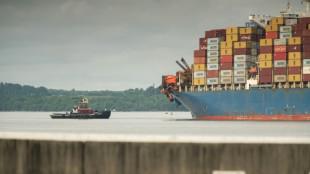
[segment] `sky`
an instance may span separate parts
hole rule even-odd
[[[112,90],[116,91],[134,88],[146,88],[153,85],[160,86],[162,75],[173,74],[180,69],[175,61],[184,57],[188,64],[193,64],[193,50],[198,49],[199,38],[204,37],[204,31],[244,25],[251,13],[263,15],[279,16],[279,11],[286,7],[287,0],[161,0],[0,0],[0,82],[35,86],[36,87],[42,86],[50,89],[81,90]],[[296,1],[290,5],[295,9],[301,9],[300,1]]]

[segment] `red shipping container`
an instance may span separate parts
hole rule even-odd
[[[307,29],[307,24],[301,23],[297,24],[295,24],[294,27],[294,31],[301,31]]]
[[[287,52],[287,47],[284,45],[280,45],[282,46],[274,46],[274,52],[277,53],[283,53]]]
[[[288,70],[288,74],[301,74],[301,67],[289,67]]]
[[[302,40],[303,44],[310,44],[310,37],[304,37],[302,38],[303,42]],[[309,51],[310,51],[310,50],[309,49]]]
[[[194,50],[194,57],[207,57],[207,50]]]
[[[274,53],[274,60],[287,60],[287,53]]]
[[[260,68],[259,71],[259,75],[261,76],[265,76],[272,75],[272,68]]]
[[[251,55],[251,49],[243,48],[235,48],[234,51],[234,55]]]
[[[295,31],[294,33],[294,37],[303,37],[303,31]]]
[[[310,36],[310,30],[303,30],[303,37],[308,36]]]
[[[310,59],[310,51],[307,51],[302,53],[303,59]]]
[[[207,38],[199,38],[199,49],[202,50],[206,50],[207,48]]]
[[[206,75],[207,73],[207,78],[219,77],[218,76],[218,70],[213,70],[211,71],[207,71],[207,72]]]
[[[240,34],[239,37],[239,41],[257,41],[257,35],[255,34]]]
[[[223,37],[225,37],[226,33],[226,29],[217,29],[215,30],[205,31],[205,37],[208,38]]]
[[[201,50],[207,50],[208,46],[207,48],[207,45],[200,45],[199,48]]]
[[[272,76],[271,75],[269,76],[259,76],[259,83],[272,83]]]
[[[233,56],[221,56],[220,61],[222,63],[232,63],[233,61]]]
[[[261,46],[260,49],[260,54],[267,53],[272,53],[273,51],[273,46]]]
[[[220,65],[220,69],[223,70],[232,70],[233,66],[233,64],[231,63],[221,63]]]
[[[287,75],[287,68],[285,67],[281,67],[279,68],[274,68],[273,73],[273,75]]]
[[[300,19],[300,23],[302,24],[306,24],[310,23],[310,17],[303,17],[301,18]]]
[[[302,79],[302,81],[306,82],[310,81],[310,74],[303,74]]]
[[[278,39],[279,37],[279,33],[277,32],[266,32],[266,39]]]
[[[303,51],[310,51],[310,44],[303,44]]]
[[[206,64],[207,62],[207,58],[205,57],[194,57],[194,64]]]
[[[288,52],[301,52],[302,48],[301,45],[289,45],[288,48]]]

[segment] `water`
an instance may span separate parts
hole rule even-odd
[[[191,120],[191,114],[188,112],[174,112],[173,115],[162,112],[112,112],[110,119],[91,119],[87,120],[69,119],[51,119],[48,112],[0,112],[0,131],[21,132],[74,133],[85,133],[108,134],[118,134],[149,135],[168,135],[197,136],[232,137],[284,137],[305,137],[310,138],[310,121],[234,121],[203,121]]]

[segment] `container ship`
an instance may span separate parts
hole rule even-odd
[[[310,120],[310,25],[309,0],[303,0],[307,7],[306,11],[293,11],[288,0],[287,9],[280,12],[280,17],[273,17],[261,15],[250,15],[249,20],[244,26],[230,27],[223,29],[216,29],[205,32],[205,37],[199,39],[199,49],[194,51],[194,64],[189,66],[182,57],[181,62],[175,61],[183,69],[174,75],[162,76],[162,93],[166,95],[171,102],[174,101],[178,104],[182,104],[191,111],[192,117],[196,119],[221,120]]]

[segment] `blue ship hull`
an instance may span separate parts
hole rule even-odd
[[[219,91],[188,92],[181,92],[173,91],[174,98],[181,102],[183,105],[191,111],[193,118],[200,119],[230,120],[310,120],[310,88],[300,89],[291,89],[275,89],[277,90],[268,89],[235,90]]]

